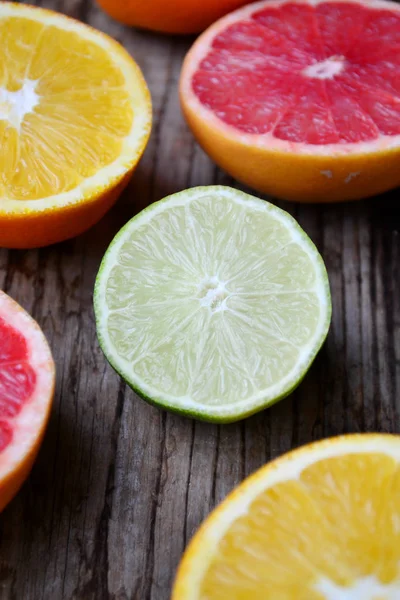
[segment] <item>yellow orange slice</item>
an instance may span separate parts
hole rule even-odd
[[[52,403],[55,383],[55,368],[50,349],[42,332],[36,322],[12,299],[0,291],[0,512],[10,500],[11,500],[22,484],[29,473],[40,446],[48,419]]]
[[[119,44],[104,34],[62,15],[28,6],[2,2],[0,6],[0,40],[2,49],[0,67],[0,246],[13,247],[41,246],[68,238],[82,232],[96,222],[115,201],[131,175],[145,147],[151,127],[151,103],[148,89],[138,66]]]
[[[313,444],[288,454],[258,471],[240,486],[212,515],[201,528],[189,546],[179,570],[172,598],[180,600],[397,600],[400,593],[400,437],[385,435],[356,435],[342,437]]]

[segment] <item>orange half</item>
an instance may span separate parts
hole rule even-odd
[[[203,30],[223,15],[245,4],[247,0],[138,0],[98,0],[99,5],[111,16],[124,24],[156,31],[175,34],[186,34],[197,33]]]
[[[179,569],[171,600],[398,600],[400,592],[400,436],[372,435],[345,436],[312,444],[288,454],[264,467],[249,478],[218,507],[201,528],[190,544]]]
[[[116,42],[102,33],[57,13],[24,5],[1,2],[0,7],[0,38],[2,49],[0,63],[0,246],[24,248],[42,246],[63,240],[83,232],[101,218],[114,202],[128,181],[146,145],[151,127],[151,101],[147,87],[139,68],[127,52]]]

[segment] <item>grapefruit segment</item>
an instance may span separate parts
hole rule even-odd
[[[268,34],[272,33],[275,37],[279,38],[282,49],[286,48],[287,42],[291,45],[317,60],[323,60],[324,54],[316,16],[314,8],[310,5],[305,3],[299,3],[290,2],[281,5],[277,8],[269,6],[253,13],[251,18],[268,30]]]
[[[330,103],[323,82],[317,79],[316,81],[308,82],[302,87],[300,92],[297,97],[296,101],[280,118],[273,131],[273,135],[283,140],[295,142],[301,142],[309,144],[334,144],[338,143],[340,139],[332,116]]]
[[[400,173],[396,167],[400,151],[399,111],[400,101],[400,8],[393,3],[377,0],[330,1],[324,0],[305,1],[266,0],[247,6],[220,20],[198,39],[186,58],[182,72],[180,89],[182,106],[187,120],[199,142],[215,161],[238,179],[262,191],[295,200],[348,200],[384,191],[400,184]],[[359,173],[357,183],[350,185],[349,174]],[[333,177],[323,176],[329,170]]]
[[[329,99],[331,112],[334,124],[339,137],[344,143],[356,143],[360,141],[367,141],[375,139],[379,134],[377,125],[351,93],[347,92],[344,86],[334,80],[325,82],[326,90]]]
[[[316,6],[315,10],[320,36],[324,49],[324,53],[325,57],[338,55],[341,56],[347,54],[357,43],[363,29],[364,23],[367,13],[359,4],[355,4],[344,2],[324,2]]]
[[[385,102],[381,102],[381,94],[374,92],[367,92],[360,101],[360,103],[365,109],[368,114],[372,117],[379,129],[387,135],[400,135],[400,99],[394,98],[386,98]]]
[[[1,511],[18,490],[31,468],[39,448],[50,411],[54,390],[55,370],[50,350],[41,330],[28,314],[4,293],[0,291],[0,509]]]

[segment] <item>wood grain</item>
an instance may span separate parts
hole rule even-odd
[[[0,598],[7,600],[61,600],[65,599],[168,600],[175,569],[185,546],[203,518],[242,479],[271,458],[311,440],[346,432],[373,431],[399,432],[400,372],[400,260],[398,191],[369,201],[339,206],[301,206],[279,203],[296,217],[321,250],[329,271],[333,300],[333,324],[326,344],[299,390],[277,406],[242,423],[226,426],[202,424],[161,412],[137,398],[106,363],[96,341],[92,304],[93,283],[102,255],[117,230],[137,211],[167,194],[190,186],[217,183],[236,184],[210,162],[193,140],[181,116],[176,90],[182,59],[192,40],[135,31],[112,22],[88,0],[47,0],[41,5],[68,13],[110,33],[125,45],[141,66],[152,92],[155,122],[150,144],[131,185],[111,213],[89,232],[75,240],[46,249],[28,252],[0,250],[0,287],[22,304],[40,322],[52,346],[58,369],[57,392],[51,422],[40,456],[24,489],[0,517]]]

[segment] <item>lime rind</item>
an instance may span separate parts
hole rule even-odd
[[[268,407],[289,395],[299,384],[305,376],[327,336],[331,318],[331,301],[328,277],[323,260],[315,246],[293,217],[281,209],[265,201],[255,198],[237,190],[223,186],[209,186],[193,188],[167,197],[151,205],[130,220],[119,232],[111,243],[102,261],[96,281],[94,296],[94,304],[99,342],[107,359],[112,366],[138,395],[152,404],[183,415],[212,422],[225,423],[237,421]],[[198,402],[187,396],[179,397],[167,393],[144,381],[139,377],[127,360],[120,356],[113,345],[107,325],[109,313],[106,298],[106,287],[111,271],[116,264],[120,249],[133,232],[159,214],[172,207],[183,206],[193,201],[209,195],[227,198],[244,206],[266,211],[275,219],[281,222],[310,258],[315,270],[317,285],[317,292],[321,313],[316,333],[313,337],[312,345],[306,345],[300,360],[296,363],[295,368],[277,383],[267,389],[260,390],[256,394],[243,400],[230,403],[210,405]]]

